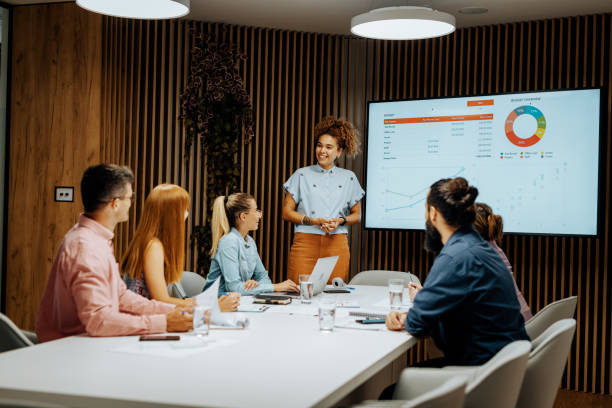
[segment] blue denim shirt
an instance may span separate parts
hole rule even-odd
[[[291,194],[297,205],[296,211],[309,217],[314,218],[322,217],[327,219],[350,215],[350,209],[362,199],[365,193],[355,175],[352,171],[336,167],[326,170],[317,164],[298,169],[287,181],[283,186],[285,192]],[[295,233],[301,232],[314,234],[325,235],[320,226],[295,224]],[[348,234],[348,226],[342,224],[330,234]]]
[[[259,256],[255,242],[248,234],[244,239],[237,229],[232,228],[230,232],[221,238],[216,252],[212,259],[210,269],[205,286],[205,289],[212,285],[219,276],[221,277],[219,287],[219,295],[223,292],[238,292],[244,295],[253,295],[265,292],[273,292],[274,288],[266,270]],[[260,283],[256,288],[249,290],[244,290],[244,282],[252,279]]]
[[[413,306],[408,313],[405,324],[406,331],[419,338],[431,335],[438,346],[444,353],[447,364],[454,365],[480,365],[487,361],[508,343],[517,340],[530,340],[524,328],[524,324],[511,275],[497,252],[471,228],[455,231],[446,243],[434,262],[423,287],[415,297]]]

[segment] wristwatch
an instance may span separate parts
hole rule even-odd
[[[346,218],[344,216],[340,216],[339,219],[343,220],[340,223],[340,225],[344,225],[346,222]]]

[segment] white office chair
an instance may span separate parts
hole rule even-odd
[[[29,340],[13,322],[4,314],[0,313],[0,352],[2,352],[24,347],[32,346],[33,342]]]
[[[349,285],[359,285],[382,286],[387,286],[390,279],[401,279],[408,280],[415,283],[420,284],[420,281],[417,276],[408,272],[404,272],[384,270],[367,270],[359,273],[350,280]]]
[[[553,407],[558,391],[576,328],[576,319],[564,319],[554,323],[532,342],[533,349],[530,354],[525,375],[518,399],[517,407],[524,408],[549,408]]]
[[[466,377],[449,372],[444,372],[438,369],[416,368],[408,368],[403,371],[401,375],[400,380],[404,386],[401,394],[402,400],[380,401],[364,401],[356,407],[367,408],[389,408],[393,407],[402,408],[462,408],[465,400],[465,390],[467,382]]]
[[[531,342],[524,340],[511,342],[503,348],[484,365],[476,367],[464,367],[452,366],[443,368],[441,371],[468,376],[467,380],[465,408],[515,408],[523,380],[531,347]]]
[[[573,318],[575,313],[577,301],[577,296],[572,296],[567,298],[559,300],[549,304],[539,311],[538,313],[525,323],[525,328],[531,340],[533,340],[540,336],[544,331],[554,323],[560,320]]]
[[[206,281],[206,279],[196,273],[188,271],[184,271],[179,282],[173,283],[170,291],[170,295],[176,297],[180,298],[193,297],[199,294],[203,291]]]

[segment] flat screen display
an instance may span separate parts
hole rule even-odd
[[[600,136],[600,89],[583,89],[449,98],[369,103],[366,152],[365,228],[400,229],[424,229],[425,201],[430,185],[441,178],[463,176],[480,191],[477,200],[488,204],[504,218],[504,232],[569,235],[597,235],[598,221],[599,152]]]

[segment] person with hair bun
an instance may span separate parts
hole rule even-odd
[[[472,227],[476,216],[474,203],[479,191],[463,178],[441,179],[432,185],[426,200],[426,228],[425,249],[438,253],[423,287],[411,284],[409,293],[414,305],[407,314],[392,312],[387,317],[386,326],[392,330],[406,330],[415,337],[432,337],[437,346],[444,354],[444,358],[425,364],[429,366],[460,365],[482,365],[508,343],[518,340],[529,340],[514,289],[513,280],[498,254]]]
[[[195,306],[195,298],[181,299],[169,296],[167,284],[178,282],[182,277],[185,261],[185,222],[187,218],[190,201],[189,193],[180,186],[171,184],[162,184],[155,187],[146,198],[136,231],[121,261],[121,267],[127,288],[144,297],[180,306]],[[225,296],[219,299],[220,311],[229,312],[235,311],[239,304],[239,293],[229,296]]]
[[[213,242],[210,252],[212,259],[210,269],[204,289],[210,287],[220,276],[219,294],[226,292],[236,292],[246,295],[255,295],[260,293],[285,291],[300,292],[296,282],[289,280],[273,285],[259,256],[255,242],[248,232],[257,230],[263,213],[258,209],[254,197],[246,193],[235,193],[228,196],[219,196],[214,200],[211,224]]]
[[[295,224],[295,234],[288,261],[288,277],[296,281],[300,274],[311,274],[318,257],[340,256],[330,277],[330,282],[335,276],[347,281],[349,268],[350,255],[347,236],[349,230],[348,226],[359,223],[361,219],[361,207],[360,202],[365,193],[353,171],[336,167],[335,162],[343,154],[352,157],[360,153],[360,143],[357,129],[348,121],[329,116],[324,118],[315,126],[314,133],[316,144],[315,152],[317,164],[301,168],[294,172],[283,186],[285,194],[282,212],[282,219]]]
[[[529,306],[525,300],[516,283],[513,273],[512,267],[508,259],[503,251],[498,244],[501,244],[503,233],[503,220],[501,216],[493,213],[491,207],[483,203],[475,203],[475,211],[476,217],[473,225],[475,229],[493,248],[498,254],[506,266],[513,280],[515,292],[520,305],[520,310],[525,322],[533,317]]]

